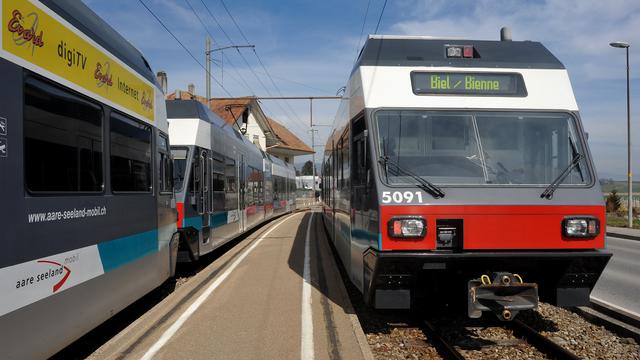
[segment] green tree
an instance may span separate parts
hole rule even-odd
[[[313,175],[313,163],[310,159],[309,161],[305,162],[300,172],[301,175],[304,176],[309,176]]]
[[[615,189],[611,191],[611,192],[607,197],[606,202],[606,206],[607,212],[614,213],[616,213],[621,207],[621,199],[618,195],[616,190]]]

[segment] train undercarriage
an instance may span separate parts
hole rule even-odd
[[[382,252],[370,249],[364,254],[364,294],[366,303],[377,309],[407,309],[412,308],[439,309],[446,307],[457,309],[466,308],[469,317],[478,318],[484,312],[493,312],[500,320],[512,320],[519,311],[537,308],[538,301],[564,307],[586,305],[589,301],[589,295],[611,256],[608,252],[595,250],[577,251],[466,252],[462,253],[418,252]]]

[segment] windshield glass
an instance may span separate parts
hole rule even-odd
[[[174,160],[174,189],[177,193],[181,191],[184,185],[184,181],[186,173],[188,150],[187,148],[172,148],[171,150]]]
[[[567,167],[578,153],[583,154],[583,148],[577,133],[573,117],[567,113],[523,112],[460,112],[400,110],[377,111],[375,116],[379,139],[380,153],[404,168],[436,184],[451,184],[548,185]],[[584,157],[565,179],[562,184],[587,184],[591,181]],[[393,183],[416,183],[408,176],[388,174],[388,182]]]

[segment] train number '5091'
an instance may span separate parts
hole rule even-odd
[[[412,203],[416,197],[418,203],[423,203],[423,197],[420,191],[413,192],[409,191],[404,192],[394,191],[396,192],[386,191],[382,191],[382,203],[388,204],[391,203]]]

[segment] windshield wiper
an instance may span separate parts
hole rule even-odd
[[[569,136],[569,143],[571,147],[572,153],[574,156],[575,157],[578,153],[576,146],[573,140]],[[584,176],[581,168],[578,163],[577,168],[582,182],[583,180],[584,182]]]
[[[418,187],[431,195],[436,199],[445,197],[445,193],[437,186],[416,174],[408,170],[402,168],[400,165],[393,161],[387,156],[380,156],[379,161],[384,167],[386,172],[392,172],[397,176],[400,174],[404,174],[412,178],[418,182]],[[389,165],[391,165],[391,170]]]
[[[584,157],[581,153],[576,153],[571,162],[547,187],[544,191],[540,196],[541,198],[545,198],[549,200],[552,199],[554,191],[559,187],[562,182],[579,163]]]

